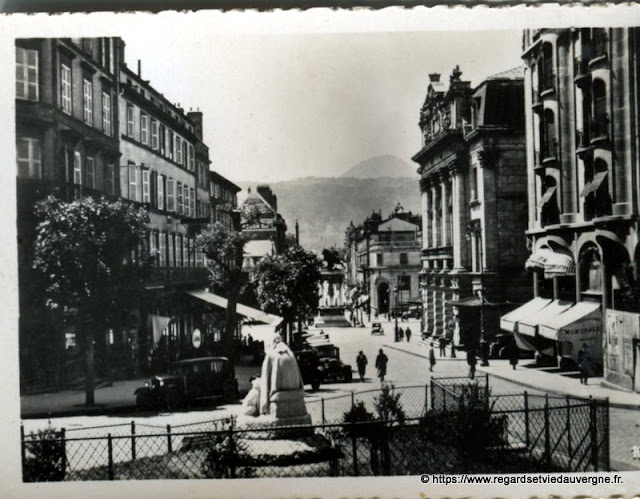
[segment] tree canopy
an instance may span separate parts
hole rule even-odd
[[[254,280],[258,302],[265,311],[281,315],[287,322],[291,322],[297,318],[305,317],[315,313],[318,305],[318,283],[320,279],[320,273],[321,263],[317,256],[299,246],[293,246],[285,251],[282,255],[266,257],[259,262],[255,269]]]

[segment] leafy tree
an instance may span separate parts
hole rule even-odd
[[[247,236],[241,232],[227,227],[219,222],[211,224],[197,236],[196,245],[205,253],[212,286],[226,294],[228,300],[225,321],[225,331],[222,339],[224,351],[228,356],[233,354],[233,341],[236,324],[236,308],[239,296],[243,286],[243,278],[242,271],[244,247],[247,241]]]
[[[266,257],[259,262],[255,269],[254,278],[257,299],[262,309],[282,316],[287,324],[292,324],[294,320],[312,315],[316,312],[318,304],[318,283],[320,279],[321,262],[314,254],[305,250],[299,246],[293,246],[285,251],[282,255]]]
[[[42,274],[45,284],[46,305],[52,309],[71,309],[76,311],[80,345],[85,355],[86,380],[85,387],[87,406],[95,404],[94,387],[94,332],[106,333],[107,328],[119,326],[124,311],[133,307],[143,294],[145,281],[150,270],[151,258],[146,245],[148,217],[147,210],[120,201],[112,202],[105,199],[95,200],[89,197],[68,203],[51,196],[36,204],[36,214],[40,221],[37,226],[34,261],[34,268]]]

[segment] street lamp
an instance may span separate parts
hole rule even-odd
[[[485,328],[485,304],[484,281],[483,243],[482,238],[482,229],[479,221],[470,221],[467,225],[465,238],[468,240],[474,238],[478,246],[479,254],[480,278],[480,295],[481,299],[480,318],[481,326],[480,339],[482,366],[489,366],[488,358],[489,356],[489,351]]]
[[[399,341],[398,328],[398,307],[399,287],[395,286],[393,292],[394,290],[395,298],[395,331],[394,340],[395,342]]]

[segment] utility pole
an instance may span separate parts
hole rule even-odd
[[[300,245],[299,240],[299,225],[298,220],[296,220],[295,225],[295,235],[296,245],[298,246]]]

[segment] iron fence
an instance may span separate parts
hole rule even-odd
[[[532,395],[527,393],[496,395],[490,393],[488,376],[473,380],[466,378],[432,378],[430,386],[397,387],[406,418],[344,423],[344,414],[360,403],[380,419],[380,389],[307,401],[307,406],[313,421],[312,425],[255,429],[239,428],[233,418],[179,426],[121,425],[99,428],[111,430],[105,436],[87,436],[79,430],[52,430],[21,437],[24,481],[220,478],[415,475],[426,473],[494,473],[548,471],[596,471],[609,469],[608,401]]]

